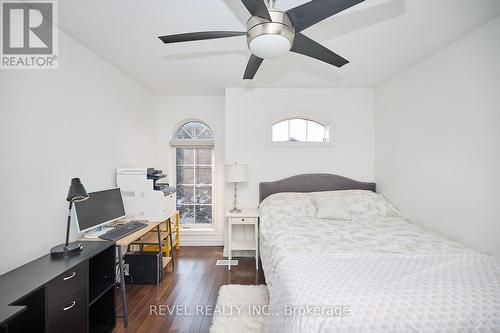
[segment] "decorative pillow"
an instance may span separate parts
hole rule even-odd
[[[339,191],[315,192],[314,195],[322,194],[343,199],[352,220],[376,220],[382,218],[402,217],[400,213],[383,195],[370,191],[364,190],[341,190]]]
[[[316,206],[313,197],[308,193],[284,192],[286,193],[279,193],[271,195],[262,201],[259,208],[261,216],[265,215],[274,217],[285,220],[290,218],[303,217],[308,217],[313,218],[316,213]]]
[[[314,197],[316,205],[316,218],[324,219],[341,220],[352,220],[350,215],[344,199],[340,196],[330,195],[330,193],[315,193]]]

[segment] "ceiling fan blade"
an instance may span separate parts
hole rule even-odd
[[[313,0],[304,4],[291,9],[286,12],[296,32],[299,32],[325,19],[364,1],[365,0]]]
[[[256,73],[263,61],[263,59],[256,56],[252,54],[248,62],[244,75],[243,79],[253,79]]]
[[[241,0],[242,2],[245,6],[252,16],[256,16],[272,21],[267,7],[263,0]]]
[[[318,43],[306,36],[300,33],[295,35],[294,43],[290,51],[297,53],[308,56],[327,63],[335,66],[339,68],[350,62],[349,61]]]
[[[186,33],[173,35],[159,36],[159,38],[165,43],[172,43],[192,41],[211,39],[223,38],[228,37],[232,37],[246,35],[246,32],[226,31],[210,31],[206,32],[202,32]]]

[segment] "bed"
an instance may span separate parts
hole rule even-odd
[[[342,176],[324,174],[308,174],[260,184],[260,244],[261,258],[270,298],[268,332],[500,332],[500,259],[480,253],[439,235],[419,228],[401,215],[397,209],[381,195],[376,193],[376,184],[359,182]],[[317,202],[328,206],[329,200],[334,203],[344,203],[350,215],[344,220],[317,218]]]

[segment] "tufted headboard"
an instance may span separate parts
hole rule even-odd
[[[259,183],[259,203],[272,194],[283,192],[316,192],[323,191],[346,190],[356,189],[365,190],[376,191],[376,184],[374,183],[362,182],[338,175],[317,173],[319,174],[303,174],[294,176],[271,182],[263,182]]]

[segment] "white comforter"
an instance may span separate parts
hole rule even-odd
[[[436,234],[424,231],[401,217],[389,203],[374,193],[355,191],[335,193],[344,196],[353,217],[352,221],[314,219],[315,207],[311,194],[280,194],[269,197],[261,205],[261,257],[270,295],[269,332],[500,332],[500,260],[479,253]]]

